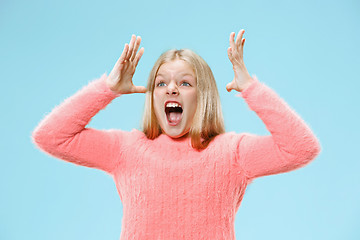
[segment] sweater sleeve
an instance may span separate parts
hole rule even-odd
[[[247,103],[250,109],[254,111],[260,118],[263,122],[271,135],[265,136],[259,136],[247,133],[243,134],[238,145],[238,154],[240,164],[249,178],[253,178],[286,172],[302,167],[307,164],[312,160],[320,153],[321,149],[319,141],[307,125],[293,109],[271,89],[260,81],[254,76],[254,82],[242,91],[241,95]]]
[[[60,105],[55,107],[38,125],[32,132],[32,142],[43,151],[52,156],[80,165],[103,170],[111,174],[115,167],[120,148],[119,144],[121,135],[119,130],[100,130],[84,127],[90,122],[91,118],[108,105],[112,100],[120,95],[113,92],[108,88],[105,82],[106,74],[103,74],[100,78],[92,81],[72,96],[64,100]]]

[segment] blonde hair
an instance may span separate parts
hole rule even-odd
[[[205,149],[214,137],[225,132],[223,117],[220,103],[220,99],[215,79],[211,70],[207,63],[196,53],[189,49],[171,49],[162,54],[155,63],[149,75],[148,81],[143,120],[143,131],[148,139],[156,139],[162,132],[161,128],[156,118],[153,103],[154,82],[158,71],[161,65],[178,59],[186,61],[193,69],[195,73],[197,81],[197,106],[192,125],[189,131],[189,135],[191,138],[191,143],[192,147],[198,150]]]

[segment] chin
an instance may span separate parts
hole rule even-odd
[[[172,138],[178,138],[187,137],[189,132],[189,131],[190,130],[186,131],[179,129],[178,130],[174,129],[169,129],[167,130],[162,130],[163,133]]]
[[[175,139],[185,137],[189,136],[188,135],[188,133],[181,133],[183,134],[175,135],[171,135],[167,134],[168,136],[172,138],[177,138]]]
[[[166,116],[164,116],[163,121],[160,122],[160,124],[161,132],[172,138],[176,139],[184,137],[187,137],[188,133],[189,133],[190,127],[187,127],[185,123],[186,122],[180,122],[178,125],[174,126],[170,126]],[[184,120],[183,118],[182,120]]]
[[[185,132],[187,133],[180,133],[180,134],[175,132],[171,132],[170,130],[170,132],[166,132],[164,131],[165,134],[172,138],[180,138],[185,136],[189,133]]]

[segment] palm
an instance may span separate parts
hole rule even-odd
[[[135,72],[136,67],[134,63],[129,61],[126,61],[121,63],[120,62],[117,73],[119,77],[118,78],[122,80],[118,82],[117,88],[118,88],[125,92],[131,92],[131,89],[132,91],[134,85],[132,79]]]
[[[134,86],[132,79],[134,74],[138,63],[144,51],[144,48],[142,48],[137,52],[142,38],[134,36],[133,34],[130,43],[130,45],[126,44],[122,53],[108,77],[106,82],[110,89],[115,92],[123,94],[138,93],[146,93],[146,88],[142,86]]]
[[[244,30],[240,30],[237,37],[235,43],[234,41],[235,33],[231,33],[230,36],[230,46],[228,49],[228,56],[233,66],[234,73],[234,77],[233,81],[228,84],[227,84],[226,88],[229,92],[234,89],[235,90],[240,92],[244,89],[251,83],[252,79],[247,70],[244,63],[243,58],[243,47],[246,39],[242,39],[243,33],[245,32]]]

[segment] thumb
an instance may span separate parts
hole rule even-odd
[[[134,91],[132,92],[137,93],[146,93],[147,89],[143,86],[134,86]]]
[[[231,81],[233,82],[228,83],[226,86],[227,91],[229,92],[234,89],[235,89],[236,85],[235,86],[235,81]]]

